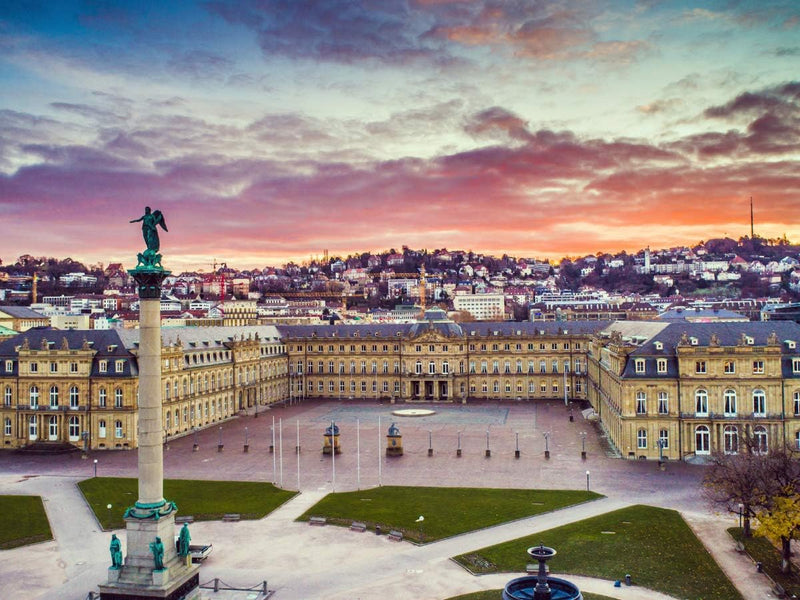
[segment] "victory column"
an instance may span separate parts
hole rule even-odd
[[[163,498],[163,469],[161,381],[161,344],[160,298],[162,281],[171,273],[162,268],[158,227],[168,232],[162,212],[146,207],[144,216],[130,222],[141,222],[146,249],[138,255],[138,266],[129,272],[136,282],[140,301],[140,331],[138,357],[139,379],[138,420],[139,436],[138,459],[138,501],[125,512],[127,542],[124,563],[120,559],[119,540],[112,538],[112,565],[108,571],[108,583],[99,585],[101,600],[165,599],[170,600],[199,598],[199,567],[192,564],[188,552],[188,544],[181,544],[178,550],[174,544],[176,504]]]

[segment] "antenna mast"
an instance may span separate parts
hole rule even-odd
[[[750,213],[751,235],[751,239],[754,239],[754,221],[753,204],[753,200],[751,195],[750,200]]]

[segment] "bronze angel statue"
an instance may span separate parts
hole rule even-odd
[[[163,215],[160,210],[151,211],[150,207],[145,207],[145,214],[138,219],[129,222],[132,223],[142,221],[142,234],[148,250],[151,250],[157,254],[160,248],[160,243],[157,226],[161,226],[166,231],[168,231]]]

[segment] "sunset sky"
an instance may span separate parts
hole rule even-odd
[[[800,240],[800,1],[533,0],[255,0],[163,2],[4,0],[0,5],[0,254],[5,265],[24,253],[133,265],[143,245],[138,224],[129,224],[148,205],[163,212],[170,231],[160,236],[167,269],[210,268],[213,258],[241,268],[261,267],[316,255],[385,250],[392,247],[447,248],[542,258],[693,243],[710,237],[749,235],[749,197],[754,199],[757,234]]]

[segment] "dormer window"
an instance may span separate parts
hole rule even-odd
[[[697,346],[698,344],[698,338],[694,337],[690,337],[690,344],[693,346]]]
[[[657,358],[657,372],[660,373],[666,373],[667,371],[667,360],[663,358],[659,358],[658,360]]]
[[[645,373],[645,360],[643,359],[635,359],[634,362],[635,372],[638,373]]]
[[[654,345],[656,350],[663,350],[663,343],[660,341],[656,341]]]

